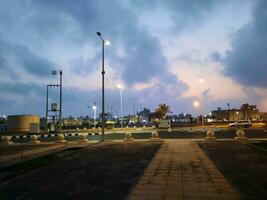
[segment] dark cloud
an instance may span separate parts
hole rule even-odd
[[[5,69],[9,72],[13,72],[17,69],[15,68],[21,67],[29,73],[37,76],[42,77],[47,76],[51,70],[55,68],[55,65],[51,62],[44,58],[40,57],[28,49],[27,47],[6,42],[0,40],[0,62],[1,66],[0,67]],[[9,64],[9,63],[13,63],[14,64]]]
[[[46,86],[35,84],[37,83],[1,83],[0,86],[0,92],[2,93],[6,92],[11,93],[22,95],[26,95],[25,96],[31,93],[33,93],[39,96],[45,96]]]
[[[223,62],[224,59],[222,55],[220,55],[222,54],[216,51],[211,53],[210,53],[209,57],[215,62]]]
[[[121,60],[122,65],[125,65],[124,69],[122,73],[122,77],[126,83],[130,85],[139,82],[143,83],[148,82],[155,76],[159,76],[164,73],[168,70],[168,64],[166,60],[161,51],[158,41],[155,38],[149,37],[145,32],[136,34],[136,38],[140,40],[137,41],[132,45],[130,41],[126,40],[127,42],[127,46],[130,45],[127,49],[127,56]]]
[[[199,26],[203,24],[206,18],[210,16],[210,15],[221,2],[220,0],[203,0],[199,1],[195,0],[196,1],[180,0],[163,0],[165,1],[157,0],[144,1],[142,0],[137,0],[135,1],[131,1],[131,5],[136,8],[137,13],[141,10],[148,10],[152,11],[158,9],[167,11],[170,15],[173,22],[173,29],[167,33],[171,34],[170,35],[179,33],[183,32],[187,30],[192,30]],[[229,0],[225,0],[224,3],[230,2]]]
[[[55,68],[55,64],[41,56],[43,52],[35,49],[42,50],[55,43],[63,45],[60,41],[64,41],[64,45],[72,47],[76,52],[87,45],[94,47],[88,51],[91,59],[85,59],[79,56],[70,62],[71,69],[78,75],[84,75],[92,72],[101,63],[101,41],[97,38],[96,31],[102,32],[103,37],[112,40],[112,46],[106,49],[106,59],[111,66],[125,82],[129,85],[148,82],[153,78],[158,78],[159,83],[142,91],[126,90],[127,98],[139,96],[145,104],[153,106],[166,101],[174,107],[177,103],[176,98],[188,89],[187,85],[178,79],[169,69],[169,65],[161,49],[159,38],[154,37],[139,24],[138,18],[140,11],[153,10],[161,6],[171,13],[175,26],[171,33],[176,33],[186,29],[194,27],[206,17],[217,1],[206,0],[202,1],[190,1],[186,0],[172,1],[136,1],[106,0],[92,1],[82,0],[78,1],[66,0],[43,0],[39,1],[29,0],[0,2],[0,33],[6,40],[0,41],[0,67],[13,71],[21,67],[29,73],[39,77],[50,74],[51,70]],[[75,88],[64,88],[63,95],[64,115],[79,113],[88,113],[87,105],[95,101],[100,106],[101,98],[99,90],[86,91]],[[42,87],[32,85],[32,90],[29,90],[29,85],[3,85],[0,87],[21,95],[31,93],[44,95]],[[114,105],[119,111],[119,94],[117,90],[106,90],[107,104]],[[32,109],[37,111],[44,110],[41,103],[32,99],[25,103],[24,109],[30,109],[33,103]],[[117,50],[121,49],[125,52],[123,56],[117,55]],[[130,112],[132,106],[126,106],[128,110],[124,112]],[[191,102],[184,103],[189,106]],[[160,21],[154,23],[165,23]]]
[[[98,55],[91,59],[86,59],[82,57],[79,57],[72,60],[69,63],[71,67],[71,70],[76,74],[84,76],[87,75],[92,72],[98,67],[100,66],[100,59],[99,59],[101,55],[100,54],[96,54]]]
[[[263,0],[258,0],[253,12],[253,17],[251,22],[240,29],[234,36],[232,43],[232,50],[228,51],[225,58],[224,62],[226,66],[224,74],[231,77],[235,80],[241,84],[248,86],[263,87],[267,87],[267,81],[266,77],[267,71],[267,11],[267,1]]]
[[[142,82],[149,82],[152,78],[157,77],[168,70],[168,64],[162,52],[158,38],[153,37],[146,31],[140,28],[136,11],[144,11],[148,9],[152,10],[158,7],[164,7],[168,10],[172,10],[174,20],[177,27],[182,30],[190,24],[195,24],[208,14],[215,3],[210,0],[200,1],[187,1],[183,0],[177,1],[150,1],[146,2],[142,1],[128,1],[125,3],[116,0],[112,1],[94,1],[93,3],[89,1],[80,1],[79,3],[68,0],[63,2],[59,0],[57,1],[51,1],[32,1],[38,15],[31,22],[33,27],[42,27],[42,34],[54,27],[56,22],[62,27],[62,19],[68,18],[72,23],[76,23],[78,28],[76,34],[85,39],[86,38],[98,45],[95,33],[97,31],[104,33],[104,37],[109,36],[112,41],[112,47],[106,51],[112,64],[111,68],[120,69],[122,79],[129,85]],[[121,40],[124,47],[125,55],[123,58],[116,56],[114,49],[117,49]],[[73,69],[78,74],[91,72],[92,67],[82,67],[82,70]],[[74,62],[83,66],[84,62],[78,58]],[[86,61],[86,64],[94,65],[95,60]],[[45,19],[45,15],[41,13],[52,13]],[[123,66],[122,70],[115,65]],[[51,24],[46,22],[52,21]],[[100,48],[95,50],[100,51]]]

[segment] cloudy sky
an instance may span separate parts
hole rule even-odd
[[[205,114],[218,107],[227,108],[228,101],[231,108],[238,108],[243,103],[256,104],[263,112],[267,110],[267,0],[190,0],[84,0],[1,0],[0,5],[0,114],[45,114],[45,106],[46,84],[58,82],[59,76],[52,76],[51,71],[55,69],[63,69],[63,102],[64,116],[88,115],[89,111],[88,106],[96,102],[99,112],[101,103],[101,41],[95,33],[100,30],[104,38],[111,41],[111,45],[105,47],[106,89],[106,109],[118,115],[120,106],[120,94],[117,85],[121,83],[124,87],[124,107],[125,113],[134,113],[134,98],[137,111],[146,106],[152,110],[160,103],[168,103],[175,114],[182,112],[191,113],[195,115],[201,113],[201,107],[197,108],[192,106],[192,102],[200,100],[203,92]],[[55,101],[57,97],[57,91],[50,91],[50,102]],[[204,79],[204,84],[200,84],[198,79]]]

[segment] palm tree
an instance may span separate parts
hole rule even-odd
[[[164,103],[165,104],[159,104],[157,109],[155,111],[156,115],[161,119],[165,117],[168,113],[171,113],[170,106]]]

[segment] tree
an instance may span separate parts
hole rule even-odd
[[[166,104],[159,104],[157,109],[155,111],[157,117],[161,119],[165,117],[168,113],[171,113],[170,106]]]

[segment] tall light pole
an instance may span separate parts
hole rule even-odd
[[[60,75],[60,85],[59,83],[60,91],[60,101],[59,116],[59,133],[61,133],[62,127],[62,77],[63,71],[61,70],[53,70],[52,73],[52,75],[56,75],[58,71]]]
[[[228,121],[230,121],[230,119],[229,106],[231,104],[227,103],[228,109]]]
[[[122,85],[119,84],[118,87],[120,90],[120,112],[121,124],[121,128],[123,128],[123,89],[124,89]]]
[[[132,101],[133,99],[133,111],[134,123],[136,123],[136,102],[137,98],[131,98]]]
[[[47,83],[46,97],[46,131],[48,131],[48,98],[49,92],[48,94],[49,89],[49,85]]]
[[[193,106],[197,109],[199,106],[199,102],[198,101],[194,101],[193,104]],[[198,116],[198,112],[197,110],[197,114]]]
[[[94,113],[94,129],[96,125],[96,111],[97,107],[95,102],[93,106],[92,106]]]
[[[199,79],[200,86],[201,90],[201,97],[202,111],[202,125],[204,128],[204,99],[203,90],[203,86],[204,80],[203,79]]]
[[[104,100],[104,77],[105,73],[104,66],[104,48],[105,44],[108,45],[111,43],[109,41],[105,41],[102,37],[100,32],[97,32],[97,34],[101,40],[102,42],[102,72],[101,70],[102,78],[102,117],[101,115],[102,119],[102,134],[101,141],[104,141],[104,133],[105,121],[105,117]]]

